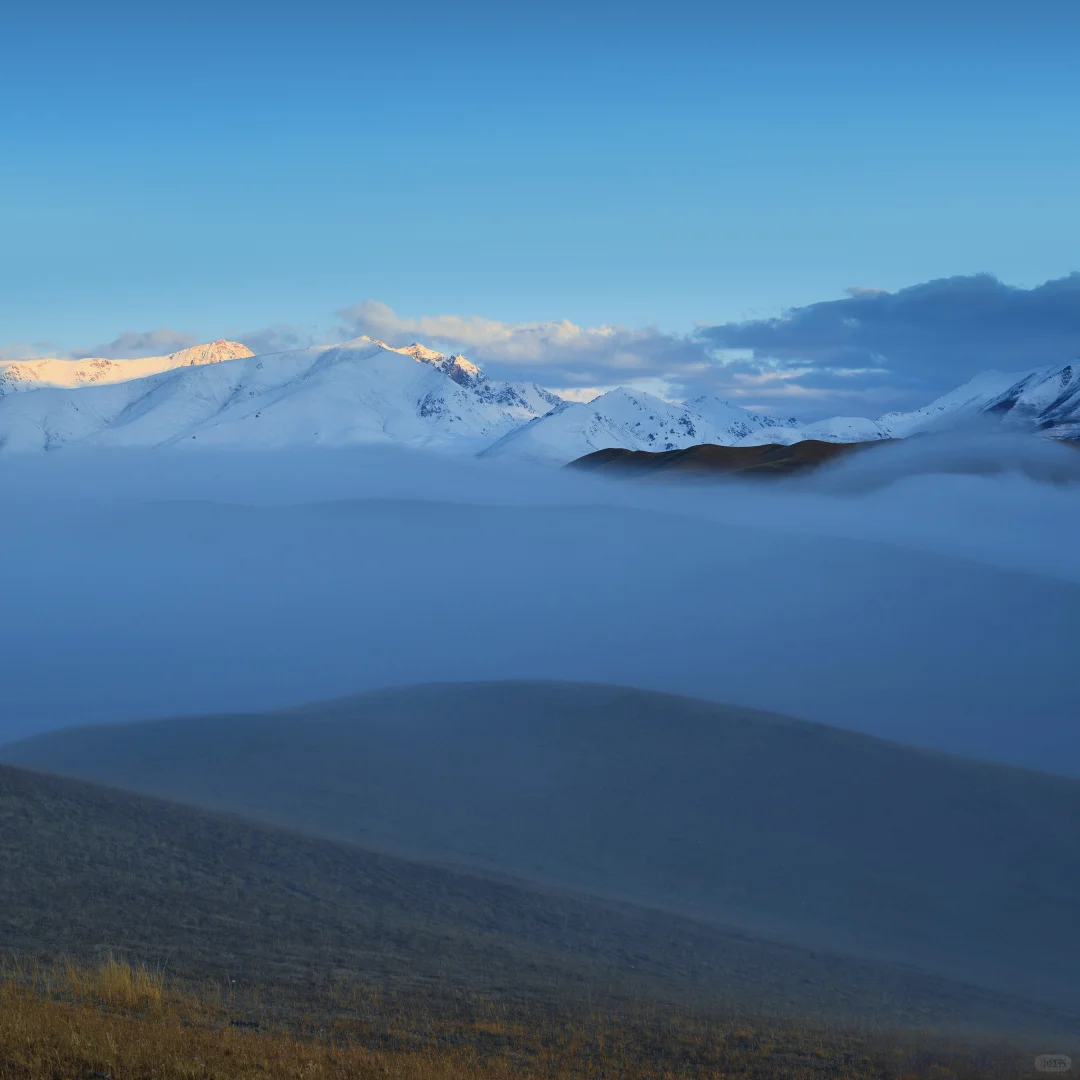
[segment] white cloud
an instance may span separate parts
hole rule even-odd
[[[613,385],[603,387],[549,387],[552,391],[567,401],[578,402],[587,404],[608,391],[615,388]]]
[[[888,294],[888,290],[882,288],[866,286],[850,286],[845,291],[848,295],[854,298],[864,297],[869,298]]]
[[[193,334],[163,327],[148,331],[124,331],[111,341],[83,348],[67,349],[58,349],[49,342],[15,342],[0,346],[0,361],[27,360],[48,358],[71,359],[93,358],[126,359],[164,355],[201,343],[200,339]]]
[[[102,357],[112,359],[125,359],[152,356],[166,355],[199,344],[201,340],[193,334],[162,327],[148,331],[126,331],[110,342],[93,346],[87,349],[74,350],[69,354],[77,358],[90,357]]]
[[[59,350],[49,342],[22,343],[16,342],[0,345],[0,362],[49,358],[72,359],[94,358],[129,359],[165,355],[221,337],[246,344],[254,353],[270,353],[333,343],[341,338],[315,328],[283,324],[242,332],[229,331],[201,337],[193,333],[162,327],[147,331],[124,331],[111,341],[86,347]]]
[[[337,339],[310,327],[303,327],[284,323],[280,323],[273,326],[244,332],[228,333],[227,337],[242,343],[257,354],[263,354],[296,350],[315,345],[333,344]]]
[[[655,332],[626,330],[612,326],[581,327],[565,319],[526,323],[510,323],[474,316],[447,314],[414,318],[401,316],[386,304],[375,300],[366,300],[338,313],[353,330],[395,345],[409,344],[417,338],[470,350],[479,359],[497,359],[505,363],[532,364],[563,359],[568,352],[586,356],[601,353],[615,357],[628,366],[633,367],[638,357],[626,346]]]
[[[741,403],[752,400],[760,410],[788,413],[794,400],[804,403],[805,420],[841,410],[875,416],[889,407],[924,403],[925,395],[919,401],[897,400],[887,369],[845,364],[826,370],[793,357],[777,358],[760,355],[753,348],[714,340],[718,328],[702,325],[683,335],[663,332],[653,326],[633,329],[616,325],[580,326],[566,319],[520,323],[452,314],[407,317],[380,301],[366,300],[338,313],[345,323],[338,329],[341,337],[365,335],[399,347],[415,341],[448,351],[461,351],[495,377],[533,379],[570,400],[587,402],[618,385],[628,385],[670,400],[683,400],[707,393]]]
[[[577,393],[623,384],[681,384],[694,375],[713,366],[707,346],[691,335],[671,335],[652,327],[633,329],[615,325],[580,326],[566,319],[520,323],[511,323],[482,317],[447,314],[412,318],[400,315],[384,303],[368,299],[338,313],[346,321],[342,331],[355,336],[363,334],[400,347],[418,340],[429,346],[461,351],[496,374],[533,379]]]
[[[0,346],[0,362],[6,362],[36,359],[57,355],[47,342],[11,342]]]
[[[618,385],[628,385],[673,401],[708,394],[742,403],[752,400],[759,411],[789,412],[793,400],[803,402],[807,419],[841,410],[876,415],[895,404],[887,387],[889,372],[848,367],[832,372],[792,360],[757,356],[753,348],[716,342],[712,336],[716,328],[698,325],[688,334],[669,334],[654,327],[634,329],[616,325],[580,326],[566,319],[518,323],[455,314],[404,316],[385,303],[368,299],[338,313],[344,324],[337,331],[342,338],[365,335],[398,347],[418,341],[430,347],[463,352],[495,377],[536,380],[569,400],[587,402]]]

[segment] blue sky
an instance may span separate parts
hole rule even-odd
[[[42,4],[15,16],[0,40],[0,330],[3,355],[247,335],[262,342],[304,340],[377,323],[403,335],[437,317],[473,318],[473,335],[445,343],[472,347],[488,365],[581,387],[634,380],[670,389],[734,389],[715,359],[754,363],[754,343],[694,367],[695,325],[730,327],[707,341],[729,347],[736,322],[750,325],[822,301],[846,302],[849,287],[890,290],[985,272],[1024,290],[1080,269],[1080,69],[1075,56],[1080,11],[1075,4],[753,4],[341,5],[315,2],[302,5],[190,4],[170,15],[147,6]],[[794,411],[878,412],[948,388],[983,367],[1070,359],[1072,322],[1050,340],[1018,328],[1016,353],[982,364],[978,334],[929,364],[877,358],[888,378],[849,377],[846,395],[800,376],[807,389]],[[596,345],[556,355],[564,326],[612,328],[610,356]],[[519,342],[521,324],[545,344],[503,361],[498,342]],[[782,363],[802,369],[799,341],[788,341]],[[747,393],[786,408],[774,390]]]

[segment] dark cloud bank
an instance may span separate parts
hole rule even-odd
[[[903,384],[943,390],[987,368],[1021,369],[1070,360],[1080,351],[1080,272],[1028,289],[1007,285],[988,274],[941,279],[890,292],[855,288],[847,298],[791,309],[781,317],[701,328],[699,337],[721,348],[752,350],[754,362],[812,368],[820,385],[821,377],[845,371],[888,374]]]

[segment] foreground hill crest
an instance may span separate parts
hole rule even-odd
[[[784,716],[667,694],[592,683],[508,681],[410,686],[262,714],[191,717],[51,732],[0,748],[1,761],[232,812],[392,854],[646,907],[878,963],[903,964],[992,989],[1080,1007],[1075,973],[1080,944],[1071,932],[1080,873],[1080,781],[939,754]]]

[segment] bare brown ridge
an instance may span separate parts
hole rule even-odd
[[[793,444],[768,444],[757,446],[725,446],[702,444],[682,449],[657,452],[613,448],[600,450],[575,460],[566,466],[590,471],[616,474],[671,473],[709,475],[783,476],[812,469],[866,448],[896,441],[892,440],[852,443],[835,443],[816,440],[804,440]]]

